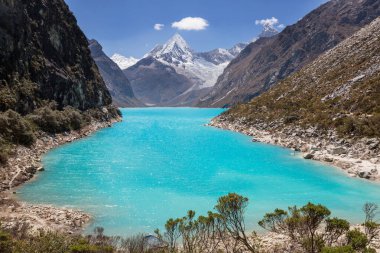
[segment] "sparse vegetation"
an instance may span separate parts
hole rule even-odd
[[[10,109],[4,112],[0,112],[0,164],[5,164],[12,153],[13,148],[17,145],[31,146],[35,142],[37,133],[41,131],[51,134],[55,134],[74,130],[78,130],[87,125],[93,120],[100,121],[107,121],[113,118],[121,116],[120,110],[111,106],[103,109],[91,109],[84,111],[84,112],[69,106],[65,107],[60,111],[55,101],[47,102],[45,101],[42,106],[30,113],[24,116]]]
[[[162,234],[158,229],[155,231],[156,237],[139,234],[126,238],[122,238],[118,236],[109,237],[104,234],[104,229],[99,227],[94,229],[94,233],[88,236],[70,235],[41,231],[36,234],[31,235],[27,233],[27,227],[20,225],[9,231],[0,231],[0,252],[13,253],[62,253],[148,253],[152,252],[171,253],[236,253],[249,252],[266,253],[283,252],[282,246],[269,248],[261,243],[261,237],[254,232],[248,233],[245,227],[245,213],[248,202],[247,198],[235,193],[231,193],[219,198],[215,207],[216,212],[208,212],[206,217],[201,215],[197,217],[195,212],[191,210],[182,218],[169,219],[165,225],[165,230]],[[331,211],[326,207],[319,204],[308,203],[301,207],[289,207],[287,211],[275,208],[274,212],[265,214],[259,225],[268,231],[285,236],[282,241],[285,246],[292,245],[293,249],[291,252],[304,253],[373,253],[377,252],[371,246],[374,239],[379,239],[379,225],[375,220],[377,205],[370,203],[365,204],[363,208],[366,218],[362,226],[362,231],[358,228],[351,229],[347,221],[336,217],[330,219]],[[269,242],[275,244],[275,240]]]
[[[380,43],[376,43],[379,33],[380,20],[376,19],[371,25],[364,28],[353,37],[343,42],[329,52],[321,56],[314,61],[278,83],[268,91],[255,98],[248,103],[235,106],[221,116],[228,121],[243,120],[245,125],[265,129],[271,131],[280,131],[285,127],[300,127],[304,129],[314,127],[322,133],[334,129],[340,137],[348,138],[373,137],[380,137],[380,74],[377,57]]]

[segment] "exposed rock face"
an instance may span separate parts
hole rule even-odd
[[[111,95],[113,100],[113,104],[119,107],[128,107],[143,106],[143,103],[137,100],[134,94],[130,83],[122,71],[115,62],[114,62],[103,52],[102,47],[96,40],[90,40],[89,43],[90,43],[89,47],[93,58],[99,69],[101,75]]]
[[[337,44],[357,31],[380,15],[380,6],[379,1],[373,0],[331,0],[304,17],[304,18],[295,24],[286,28],[279,34],[264,43],[262,39],[254,42],[245,49],[237,59],[230,63],[219,78],[210,95],[202,99],[199,105],[204,106],[217,107],[230,106],[240,102],[247,102],[251,99],[267,90],[278,82],[301,68],[315,59],[321,54],[337,45]]]
[[[369,179],[380,179],[380,96],[380,17],[331,49],[326,52],[294,74],[281,81],[273,88],[248,103],[234,107],[214,120],[213,125],[246,133],[254,136],[262,141],[284,146],[307,153],[305,158],[327,162],[331,162],[347,171],[351,175]]]
[[[0,110],[13,109],[24,114],[31,112],[45,100],[55,100],[60,108],[69,105],[82,110],[111,104],[111,97],[90,54],[86,37],[77,25],[75,18],[63,0],[37,0],[33,1],[25,0],[2,0],[0,4]]]

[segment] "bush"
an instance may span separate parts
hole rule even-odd
[[[11,151],[11,147],[9,143],[4,140],[4,139],[0,137],[0,164],[6,164],[7,161],[10,153]]]
[[[338,247],[326,247],[322,249],[322,253],[353,253],[355,252],[353,248],[350,246],[342,246]]]
[[[357,229],[353,230],[352,230],[347,233],[347,241],[349,245],[351,245],[354,250],[364,250],[366,247],[368,243],[368,240],[365,234],[361,232]]]
[[[13,243],[11,238],[10,235],[1,231],[0,232],[0,252],[5,253],[11,253],[12,251],[12,247]]]
[[[0,136],[5,140],[12,143],[17,144],[28,146],[32,145],[34,143],[35,139],[32,128],[29,122],[23,118],[20,114],[12,110],[8,110],[5,112],[0,114]]]
[[[110,253],[114,252],[113,248],[110,246],[99,246],[87,244],[79,244],[70,247],[70,252],[73,253]]]
[[[48,105],[40,108],[36,110],[32,113],[26,117],[35,124],[42,130],[49,133],[59,133],[73,130],[77,130],[84,126],[86,122],[80,111],[74,108],[70,107],[66,107],[61,111],[56,109],[56,106],[53,102]]]

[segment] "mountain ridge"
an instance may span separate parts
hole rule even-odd
[[[252,52],[244,51],[240,54],[247,54],[243,57],[236,57],[243,61],[235,60],[230,63],[218,80],[210,94],[201,100],[197,106],[228,107],[241,102],[247,102],[254,97],[264,92],[281,80],[298,70],[306,64],[311,62],[322,53],[338,44],[340,42],[380,15],[380,7],[378,1],[368,0],[352,0],[348,1],[340,0],[331,0],[312,11],[299,21],[293,25],[286,27],[281,33],[270,38],[272,40],[263,45],[263,41],[257,41],[250,44],[247,48],[251,48]],[[259,50],[252,50],[259,47]]]
[[[93,39],[89,41],[89,46],[92,56],[94,60],[97,65],[101,75],[111,95],[113,100],[113,104],[119,107],[130,107],[143,106],[143,103],[137,100],[132,89],[131,84],[117,64],[113,61],[103,52],[102,47],[97,40]]]
[[[380,17],[320,56],[312,62],[283,80],[266,92],[255,98],[248,103],[235,106],[213,120],[212,125],[245,133],[254,136],[261,141],[284,146],[295,150],[304,152],[305,159],[313,159],[328,162],[343,168],[351,175],[371,179],[380,179],[377,167],[380,161],[378,157],[380,149],[380,23]]]

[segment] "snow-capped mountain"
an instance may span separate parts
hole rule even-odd
[[[194,52],[180,34],[176,34],[163,45],[158,45],[149,53],[146,56],[152,57],[162,63],[172,67],[179,73],[194,81],[194,85],[193,89],[200,89],[210,87],[214,85],[218,77],[231,60],[237,55],[236,53],[239,49],[239,47],[234,47],[231,51],[219,48],[209,52],[199,53]]]
[[[234,56],[234,59],[246,46],[250,43],[239,43],[237,44],[230,49],[227,51]]]
[[[163,45],[159,45],[154,48],[148,55],[163,62],[176,65],[177,64],[185,63],[193,61],[193,53],[185,40],[177,33],[171,38]]]
[[[208,93],[224,70],[231,60],[235,58],[245,46],[246,44],[240,43],[229,49],[224,49],[220,48],[207,52],[195,53],[181,35],[176,34],[164,44],[156,46],[139,61],[137,63],[123,71],[127,78],[131,81],[132,87],[138,99],[150,105],[161,106],[191,106],[197,103],[198,99]]]
[[[263,27],[263,31],[260,33],[258,37],[261,38],[266,38],[271,37],[279,33],[279,31],[272,26],[268,25],[264,25]]]
[[[138,62],[140,60],[133,57],[126,57],[122,55],[118,54],[113,54],[110,58],[123,70],[128,68],[128,67],[132,66]]]

